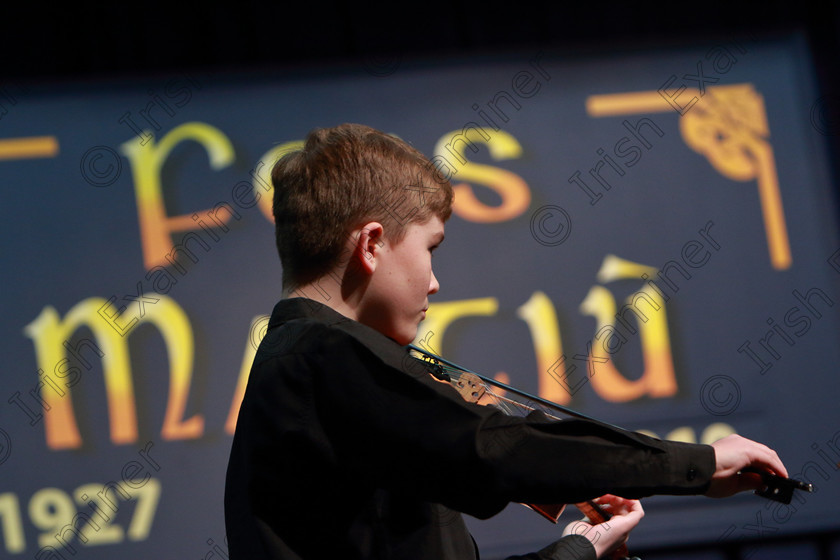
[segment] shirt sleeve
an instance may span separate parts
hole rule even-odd
[[[482,518],[496,514],[511,501],[530,503],[573,503],[610,493],[633,499],[654,494],[695,494],[705,492],[714,471],[714,452],[710,446],[667,442],[593,422],[577,420],[550,421],[537,413],[525,418],[508,416],[494,408],[466,403],[452,388],[432,380],[429,375],[389,365],[359,340],[339,330],[328,328],[311,339],[318,341],[299,352],[283,356],[282,370],[304,372],[292,382],[301,398],[296,400],[301,426],[324,450],[324,455],[367,483],[374,478],[378,484]],[[276,394],[267,402],[282,402],[283,394]]]

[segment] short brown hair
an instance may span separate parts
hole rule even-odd
[[[356,124],[345,124],[332,128],[316,129],[309,133],[301,150],[287,153],[275,165],[272,174],[276,242],[283,269],[283,283],[286,288],[311,282],[327,273],[337,265],[348,244],[348,237],[352,230],[370,221],[380,222],[389,241],[398,242],[403,238],[406,226],[411,223],[423,223],[436,216],[445,222],[451,214],[452,190],[449,182],[422,153],[400,139],[369,127]]]

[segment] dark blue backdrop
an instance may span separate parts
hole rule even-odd
[[[435,266],[442,288],[419,336],[447,357],[482,372],[508,375],[512,382],[611,422],[675,439],[706,441],[732,430],[777,448],[792,474],[811,480],[818,490],[784,506],[746,494],[729,500],[663,497],[644,500],[647,516],[632,538],[635,548],[707,543],[835,529],[840,432],[836,377],[840,257],[835,210],[825,153],[827,136],[835,132],[813,83],[809,53],[798,36],[742,38],[606,57],[569,58],[547,51],[518,52],[465,60],[386,60],[307,75],[178,75],[128,82],[42,86],[4,85],[0,171],[7,194],[3,208],[4,334],[0,343],[6,362],[0,411],[0,547],[11,557],[224,557],[222,490],[238,384],[279,292],[280,275],[263,178],[273,158],[314,127],[357,121],[397,134],[428,154],[462,188]],[[559,529],[514,504],[494,520],[469,523],[486,557],[534,549],[556,537]]]

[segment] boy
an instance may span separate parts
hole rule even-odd
[[[422,154],[396,138],[358,124],[310,132],[303,149],[282,157],[272,172],[277,245],[283,267],[283,298],[276,306],[256,356],[240,411],[227,476],[225,506],[231,558],[386,558],[473,559],[479,555],[459,512],[486,519],[513,501],[529,503],[574,503],[612,492],[630,499],[658,493],[723,496],[761,485],[759,476],[737,473],[748,465],[787,476],[784,467],[772,449],[733,435],[710,446],[661,441],[587,421],[548,422],[543,417],[513,418],[490,407],[465,403],[454,389],[433,379],[406,351],[438,285],[432,270],[431,255],[444,239],[444,224],[451,212],[452,189]],[[528,558],[595,558],[619,546],[644,514],[638,502],[606,495],[603,500],[616,514],[607,526],[592,527],[583,535],[569,535]]]

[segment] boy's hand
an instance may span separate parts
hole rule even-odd
[[[592,524],[588,518],[568,524],[564,531],[563,535],[577,534],[585,537],[592,542],[596,552],[597,558],[609,558],[611,553],[615,551],[627,542],[630,531],[635,528],[644,516],[644,511],[641,504],[638,500],[631,500],[612,495],[606,495],[594,500],[608,513],[612,516],[609,521],[599,524]]]
[[[745,490],[756,490],[763,486],[761,476],[755,473],[741,473],[742,469],[749,467],[786,477],[788,473],[775,451],[766,446],[734,434],[713,442],[712,446],[715,450],[716,469],[710,486],[705,495],[711,497],[726,497]]]

